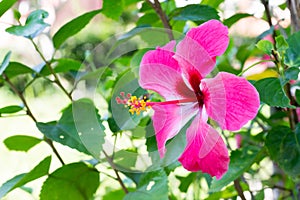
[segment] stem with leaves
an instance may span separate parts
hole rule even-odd
[[[150,0],[146,0],[146,2],[148,2],[153,9],[154,9],[161,20],[164,26],[164,28],[165,28],[170,40],[174,40],[174,37],[172,32],[172,28],[167,17],[167,16],[163,10],[159,1],[158,0],[154,0],[154,2],[153,4]]]
[[[27,115],[36,123],[37,123],[37,121],[32,112],[24,96],[15,86],[11,81],[6,75],[4,72],[2,75],[5,81],[14,92],[21,100],[27,111]],[[54,153],[57,157],[63,166],[65,164],[63,160],[56,149],[53,143],[53,141],[45,137],[44,136],[44,141],[49,145]]]
[[[274,61],[278,70],[278,73],[280,73],[285,69],[287,69],[287,66],[283,65],[278,55],[276,41],[276,37],[277,35],[275,30],[274,28],[272,35],[274,42],[274,50],[272,50],[272,54],[274,58]],[[296,109],[291,108],[287,108],[287,112],[289,120],[290,127],[293,131],[295,129],[296,125],[298,122],[298,117],[296,111]],[[271,14],[269,4],[269,0],[261,0],[262,4],[264,5],[265,11],[267,17],[267,21],[268,21],[270,27],[273,27]],[[296,105],[295,99],[293,97],[291,93],[291,86],[289,82],[284,86],[285,92],[286,92],[289,99],[290,99],[291,105]]]

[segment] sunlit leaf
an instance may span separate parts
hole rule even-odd
[[[275,39],[276,43],[276,47],[277,51],[282,52],[280,53],[284,53],[289,46],[287,42],[283,36],[281,35],[277,36]]]
[[[286,95],[282,87],[279,79],[277,78],[265,78],[254,83],[254,85],[258,91],[260,96],[260,100],[265,103],[271,106],[286,107],[291,107],[289,98]]]
[[[89,23],[91,19],[101,12],[101,10],[96,10],[84,14],[72,20],[64,25],[54,34],[53,39],[54,47],[57,49],[69,38],[77,33],[81,30]]]
[[[115,20],[119,20],[120,17],[123,11],[123,0],[104,0],[103,3],[103,14],[108,17]]]
[[[41,139],[35,137],[23,135],[17,135],[9,137],[4,140],[4,143],[9,150],[21,151],[25,151],[26,152],[36,145],[42,141]]]
[[[99,176],[99,172],[94,168],[89,167],[83,163],[74,163],[65,165],[51,173],[44,183],[40,195],[40,200],[61,200],[62,198],[65,200],[84,200],[91,199],[96,191],[100,183]]]
[[[141,178],[136,191],[128,193],[125,197],[124,200],[139,200],[137,199],[150,200],[157,199],[164,200],[168,200],[168,179],[166,173],[162,170],[158,170],[160,171],[155,171],[144,174],[143,174]]]
[[[8,78],[12,78],[19,75],[26,74],[35,73],[34,70],[33,70],[27,66],[21,63],[17,62],[9,62],[9,63],[6,69],[5,68],[5,73]]]
[[[33,38],[40,34],[49,24],[45,23],[44,20],[44,19],[48,17],[48,12],[47,12],[43,10],[36,10],[32,12],[31,12],[26,21],[24,26],[20,25],[14,26],[11,27],[6,29],[7,32],[13,34],[13,35],[22,36],[28,38]]]
[[[259,153],[263,151],[257,147],[253,146],[246,146],[242,148],[244,149],[232,151],[230,157],[230,161],[229,168],[225,175],[219,180],[217,180],[214,178],[210,187],[209,192],[217,192],[239,177],[250,168],[252,164],[256,161],[256,159],[259,155]]]
[[[2,114],[10,114],[18,112],[24,109],[23,108],[23,107],[15,105],[10,105],[12,106],[8,106],[1,108],[0,109],[0,117],[1,115]]]
[[[136,24],[138,25],[136,26],[152,25],[153,27],[153,25],[158,23],[156,22],[161,22],[157,14],[153,12],[149,12],[151,13],[147,13],[141,17],[139,19]]]
[[[229,29],[233,24],[234,24],[241,19],[248,17],[253,16],[253,15],[246,13],[238,13],[228,18],[223,21],[224,25],[228,26]]]
[[[16,0],[2,0],[0,3],[0,17],[8,10],[18,1]]]
[[[250,75],[246,77],[248,81],[249,80],[253,80],[257,81],[263,79],[273,77],[278,77],[278,73],[274,70],[270,69],[268,69],[266,70],[261,73]]]
[[[263,52],[269,55],[273,54],[272,53],[273,48],[274,50],[273,44],[268,40],[260,40],[256,45],[258,49],[262,50]]]
[[[5,56],[0,66],[0,76],[1,76],[8,66],[9,65],[9,61],[11,53],[10,50]]]
[[[6,194],[14,189],[22,186],[29,182],[30,182],[43,176],[47,175],[49,170],[51,161],[51,157],[49,156],[42,161],[34,168],[29,172],[27,173],[20,174],[9,180],[3,184],[0,188],[0,198],[4,197]]]
[[[202,0],[201,3],[201,4],[210,6],[216,9],[217,9],[222,2],[224,2],[224,0],[213,0],[215,1],[209,0]]]

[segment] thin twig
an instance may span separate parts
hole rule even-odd
[[[111,158],[112,157],[108,157],[110,156],[103,150],[103,152],[110,166],[111,166],[115,173],[117,177],[117,179],[121,186],[123,190],[126,194],[129,193],[128,190],[124,184],[120,176],[116,166]]]
[[[33,114],[32,113],[32,112],[25,99],[23,95],[14,85],[10,80],[4,72],[2,75],[4,79],[9,86],[21,100],[25,107],[26,107],[27,111],[27,115],[32,118],[33,121],[36,122],[37,122],[37,121]]]
[[[35,42],[30,37],[30,40],[33,45],[35,49],[38,53],[42,59],[45,63],[45,64],[48,68],[50,72],[54,77],[54,81],[61,89],[67,96],[72,102],[72,96],[70,94],[64,87],[61,83],[58,76],[57,75],[51,66],[51,63],[48,61],[47,60],[42,53]]]
[[[236,190],[238,193],[238,194],[242,200],[246,200],[245,196],[244,196],[242,187],[241,187],[239,179],[235,179],[237,180],[234,180],[234,186]]]
[[[146,0],[146,2],[148,2],[152,8],[156,11],[157,14],[160,18],[163,24],[164,28],[165,28],[170,40],[174,40],[174,37],[172,32],[172,28],[170,24],[166,14],[164,12],[159,1],[158,0],[154,0],[154,2],[153,4],[150,0]]]
[[[54,145],[52,140],[46,137],[44,137],[44,141],[51,147],[54,153],[57,157],[63,166],[64,165],[65,165],[64,161],[63,160],[56,149]]]

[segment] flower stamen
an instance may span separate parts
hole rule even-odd
[[[150,104],[149,106],[150,100],[148,100],[146,96],[143,96],[139,98],[135,96],[133,96],[129,93],[128,93],[125,98],[125,93],[123,92],[120,93],[121,99],[120,97],[116,97],[116,102],[119,104],[124,104],[124,106],[129,108],[129,111],[132,115],[135,114],[139,115],[142,111],[146,111],[147,109],[151,108]]]

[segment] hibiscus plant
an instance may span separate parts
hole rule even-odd
[[[238,3],[221,0],[213,1],[203,0],[198,2],[166,0],[104,0],[97,4],[89,2],[79,3],[93,8],[57,27],[54,18],[67,14],[58,8],[66,2],[49,3],[55,11],[31,1],[1,0],[0,5],[0,26],[3,33],[0,66],[0,123],[1,131],[0,162],[2,166],[0,172],[0,198],[9,199],[106,199],[145,200],[220,199],[300,199],[300,83],[298,78],[300,63],[300,22],[299,1],[292,0],[279,4],[268,0],[254,1],[263,11],[251,10],[250,2],[247,11]],[[23,11],[25,3],[29,10]]]

